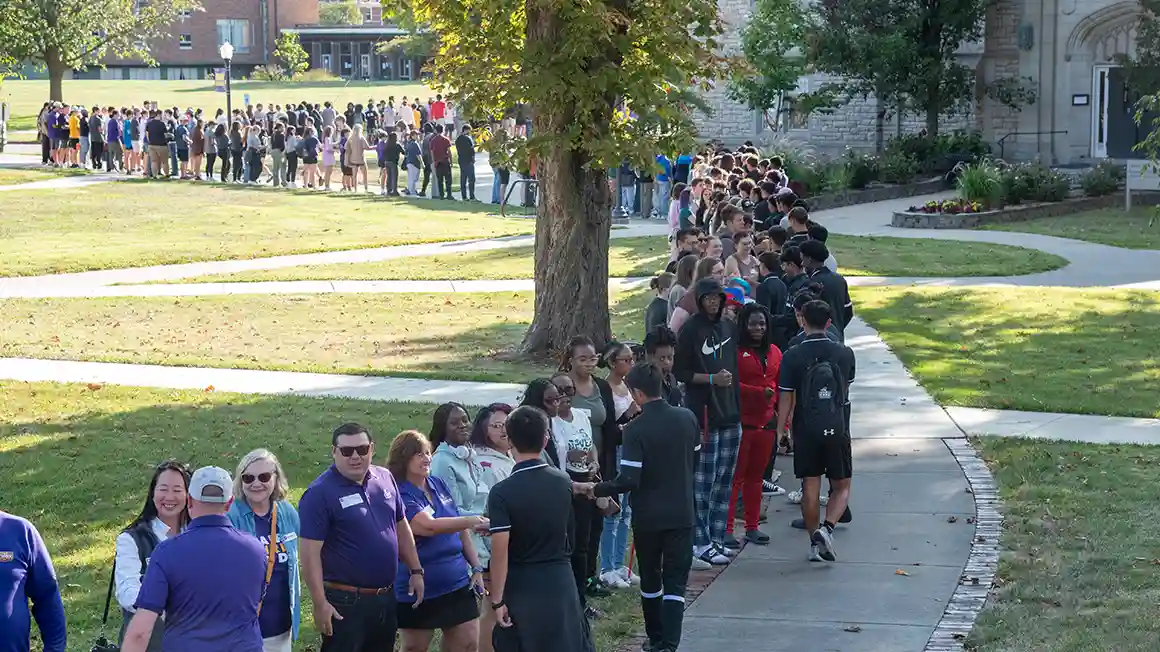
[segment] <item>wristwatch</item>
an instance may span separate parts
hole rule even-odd
[[[484,568],[483,568],[479,566],[473,566],[471,569],[471,573],[474,574],[481,574],[484,572]]]
[[[425,574],[423,568],[418,568],[416,569],[410,569],[410,575],[417,575],[422,576]]]

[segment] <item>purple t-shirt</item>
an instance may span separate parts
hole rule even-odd
[[[415,536],[416,545],[421,565],[424,570],[425,599],[436,598],[466,586],[470,581],[470,568],[464,556],[461,539],[458,533],[448,533],[429,537]],[[446,484],[439,477],[429,476],[428,485],[433,500],[428,500],[421,488],[407,481],[398,486],[402,495],[408,521],[412,520],[420,511],[426,511],[434,518],[459,518],[460,513]],[[408,595],[408,586],[396,583],[396,599],[402,603],[414,603],[415,597]],[[410,573],[400,561],[399,574]]]
[[[346,479],[333,465],[319,476],[305,491],[298,506],[301,523],[300,537],[323,542],[321,557],[324,580],[364,588],[386,588],[395,582],[399,560],[396,523],[406,515],[403,502],[393,477],[386,468],[371,465],[362,484]]]
[[[257,538],[235,529],[225,515],[210,515],[193,519],[183,533],[159,543],[149,560],[135,607],[166,615],[163,648],[168,652],[262,652],[263,646],[258,621],[258,609],[265,580],[266,552]]]
[[[292,616],[290,600],[289,555],[280,535],[273,569],[270,581],[267,586],[259,619],[260,629],[263,639],[283,634],[292,628]],[[268,559],[272,515],[268,512],[263,516],[254,515],[255,531]]]

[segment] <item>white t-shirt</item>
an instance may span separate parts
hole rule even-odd
[[[590,452],[594,445],[590,420],[586,410],[574,407],[571,411],[572,421],[567,421],[558,416],[552,418],[552,425],[553,431],[565,445],[565,454],[576,451]],[[596,460],[589,460],[577,463],[567,460],[564,465],[567,471],[575,473],[587,473],[590,469],[589,464]]]

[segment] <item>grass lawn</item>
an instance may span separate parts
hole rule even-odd
[[[831,236],[829,242],[843,274],[850,276],[978,276],[1022,274],[1051,270],[1067,264],[1064,259],[1037,251],[1001,245],[883,237]],[[453,254],[407,259],[403,265],[399,260],[371,263],[317,265],[198,277],[173,282],[231,282],[289,280],[385,280],[525,279],[533,276],[533,251],[531,246],[466,254]],[[611,240],[609,263],[610,277],[637,277],[654,275],[668,264],[669,242],[662,236],[644,236]]]
[[[1160,218],[1150,225],[1150,221],[1160,216],[1157,207],[1136,206],[1129,212],[1114,208],[1072,215],[993,225],[984,228],[991,230],[1034,233],[1081,240],[1131,249],[1160,249]]]
[[[1050,288],[955,289],[951,288],[851,288],[857,314],[870,323],[935,399],[942,404],[1037,411],[1149,417],[1160,417],[1155,391],[1160,378],[1160,292]]]
[[[65,101],[89,106],[142,106],[147,102],[157,101],[162,107],[199,108],[212,116],[218,108],[226,109],[226,95],[215,91],[214,82],[203,80],[169,81],[147,80],[65,80],[63,88]],[[238,80],[231,83],[233,107],[244,107],[245,95],[249,95],[251,104],[284,104],[305,101],[321,103],[329,100],[342,108],[349,102],[365,104],[370,97],[377,101],[393,95],[398,103],[403,96],[425,98],[433,93],[423,84],[411,82],[267,82]],[[11,104],[10,130],[35,129],[36,115],[49,97],[49,82],[45,80],[5,80],[0,86],[0,98]]]
[[[46,168],[25,169],[21,168],[0,168],[0,186],[16,185],[70,176],[80,176],[88,174],[88,170],[65,168],[60,169]]]
[[[390,437],[406,428],[428,429],[433,405],[350,400],[263,396],[194,391],[176,391],[68,384],[0,382],[0,477],[5,477],[4,510],[30,519],[42,533],[57,570],[68,619],[70,652],[85,652],[98,634],[117,533],[140,511],[153,466],[166,458],[176,458],[196,466],[214,464],[233,472],[240,457],[253,448],[268,447],[280,457],[291,485],[290,499],[296,503],[306,486],[328,465],[329,431],[344,421],[359,421],[378,434],[376,462],[383,465]],[[641,628],[638,600],[632,591],[596,602],[609,617],[594,624],[600,652],[614,652],[621,641]],[[304,597],[302,627],[296,651],[318,650],[318,636],[313,630],[309,599]],[[115,602],[106,635],[116,636],[121,621]]]
[[[987,604],[964,647],[978,652],[1036,652],[1047,650],[1078,652],[1142,652],[1156,650],[1160,627],[1151,607],[1160,597],[1155,579],[1160,559],[1160,489],[1154,481],[1160,464],[1160,448],[1041,442],[1019,439],[983,438],[977,441],[999,484],[1005,517],[999,587]]]
[[[58,191],[14,191],[3,194],[5,219],[0,222],[0,276],[19,276],[213,260],[233,259],[530,233],[535,224],[527,219],[491,217],[488,205],[418,200],[389,199],[363,194],[344,195],[182,182],[151,182],[138,179]]]
[[[555,368],[556,361],[509,360],[508,352],[521,341],[533,314],[532,292],[476,294],[360,294],[228,296],[171,299],[165,298],[10,300],[0,303],[0,356],[199,366],[526,382]],[[643,338],[643,309],[652,296],[647,290],[613,295],[613,333],[636,342]]]

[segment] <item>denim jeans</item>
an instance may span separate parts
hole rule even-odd
[[[625,565],[631,521],[631,510],[628,504],[629,494],[623,494],[616,497],[621,506],[621,511],[613,516],[604,518],[603,530],[600,543],[601,573],[617,569]],[[616,446],[616,465],[618,470],[621,460],[621,446]]]
[[[661,219],[668,219],[669,208],[671,200],[670,194],[671,192],[671,183],[668,181],[663,181],[657,180],[654,186],[654,205]]]
[[[498,205],[501,201],[500,194],[500,179],[498,171],[493,166],[492,170],[493,174],[492,195],[491,203]]]
[[[621,189],[621,207],[630,214],[633,212],[635,201],[635,193],[636,191],[635,184],[622,184]]]
[[[171,142],[168,145],[170,164],[170,176],[180,176],[180,169],[178,165],[177,154],[177,148],[175,143]]]

